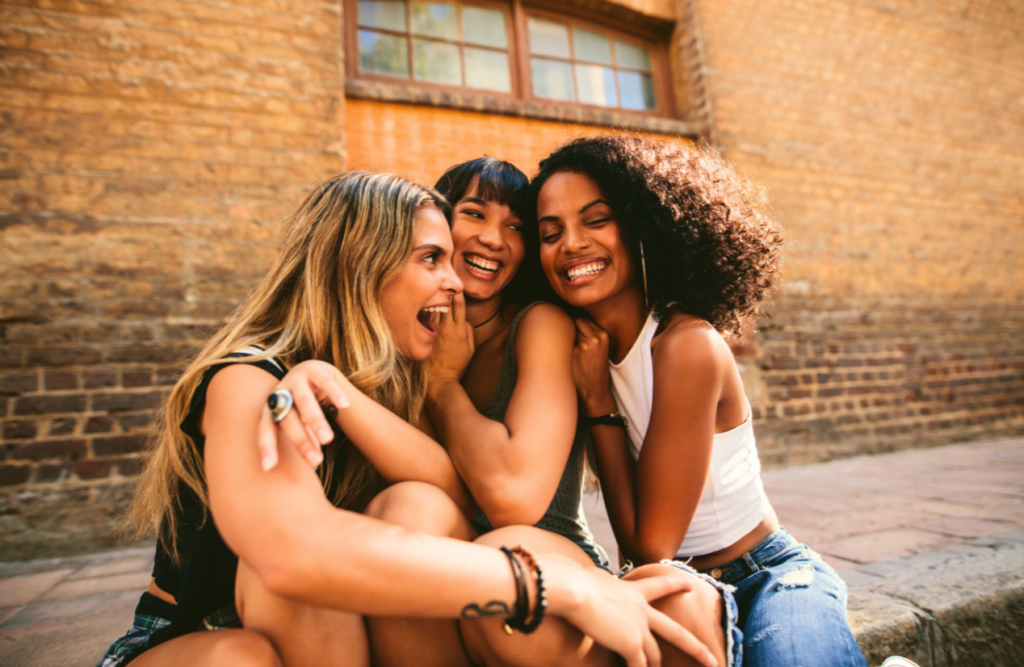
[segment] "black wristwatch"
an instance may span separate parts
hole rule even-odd
[[[609,414],[593,417],[586,417],[585,422],[586,426],[591,427],[598,425],[604,425],[619,426],[624,428],[628,428],[628,420],[618,410]]]

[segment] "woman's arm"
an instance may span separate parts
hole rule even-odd
[[[281,447],[278,465],[264,473],[254,444],[260,424],[270,420],[264,403],[278,381],[259,368],[239,363],[218,373],[209,386],[203,420],[206,442],[204,461],[213,519],[230,549],[253,568],[272,592],[309,603],[374,615],[456,618],[466,613],[471,604],[483,608],[493,601],[511,608],[516,595],[509,564],[499,551],[482,546],[424,535],[333,507],[325,497],[317,475],[291,444]],[[603,645],[623,655],[631,665],[658,664],[651,629],[711,666],[706,649],[680,627],[644,603],[687,587],[686,579],[663,578],[643,588],[585,572],[580,566],[547,557],[543,561],[550,613],[564,617]]]
[[[445,365],[442,360],[432,360],[432,367],[449,371],[431,374],[428,392],[427,407],[440,438],[477,503],[495,527],[515,524],[532,525],[541,519],[553,498],[570,453],[575,434],[577,409],[572,373],[572,355],[574,332],[572,322],[562,310],[550,304],[539,304],[524,315],[518,326],[515,347],[517,382],[503,422],[494,421],[479,413],[460,382],[464,365]],[[440,330],[463,331],[459,317],[464,317],[464,309],[456,307]],[[436,354],[448,346],[437,346]]]
[[[732,355],[723,360],[724,340],[709,326],[676,325],[659,336],[653,350],[654,396],[651,418],[638,461],[631,459],[627,434],[621,427],[602,425],[591,428],[598,472],[610,520],[620,549],[627,558],[639,564],[674,557],[685,536],[700,501],[709,471],[717,408]],[[607,334],[583,319],[576,324],[579,331],[575,363],[577,385],[589,416],[605,415],[617,409],[611,393],[607,362]]]

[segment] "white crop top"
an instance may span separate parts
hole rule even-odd
[[[715,552],[733,544],[756,527],[766,515],[768,503],[759,474],[760,464],[756,449],[749,401],[747,418],[742,424],[726,432],[714,435],[710,469],[703,495],[683,542],[677,552],[677,557],[687,558]],[[650,420],[653,398],[654,375],[651,344],[659,324],[650,314],[640,335],[624,359],[618,364],[610,364],[613,395],[620,410],[627,419],[631,453],[636,460],[639,456]]]

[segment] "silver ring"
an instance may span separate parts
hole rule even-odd
[[[281,388],[274,391],[268,399],[268,405],[270,409],[272,420],[276,423],[282,421],[290,411],[293,406],[294,402],[293,396],[289,390],[285,388]]]

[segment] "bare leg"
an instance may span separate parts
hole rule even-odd
[[[366,619],[374,667],[404,667],[410,665],[421,667],[470,667],[471,663],[463,648],[458,623],[452,620],[414,619],[372,617]],[[365,511],[366,515],[426,533],[469,541],[476,537],[476,533],[464,515],[445,493],[434,486],[418,482],[403,482],[390,487],[373,499]]]
[[[504,619],[493,618],[485,619],[461,620],[460,624],[466,649],[475,662],[491,667],[538,667],[572,665],[588,667],[611,667],[614,663],[614,656],[564,620],[547,616],[538,629],[528,636],[517,632],[509,636],[504,629]],[[538,528],[526,526],[510,526],[494,530],[478,538],[477,543],[496,547],[523,544],[539,555],[556,554],[569,558],[588,568],[599,569],[580,548],[564,537]]]
[[[722,601],[717,591],[711,585],[695,576],[686,574],[693,579],[694,585],[692,591],[670,595],[651,603],[653,607],[666,614],[685,628],[708,647],[718,661],[719,665],[726,665],[724,629],[722,623]],[[659,638],[658,643],[662,653],[663,667],[699,667],[699,663],[675,647]],[[625,576],[624,579],[634,580],[671,573],[679,574],[680,570],[669,565],[651,564],[636,569]]]
[[[284,667],[269,638],[255,631],[243,629],[222,630],[193,632],[169,641],[147,651],[132,661],[132,667],[177,667],[184,665],[199,667],[218,667],[226,665],[253,667]]]
[[[240,561],[236,581],[236,605],[239,617],[247,630],[255,630],[272,642],[286,667],[321,667],[325,665],[342,665],[346,667],[370,667],[369,650],[363,618],[359,614],[301,603],[271,593],[263,584],[259,577],[244,561]],[[186,660],[176,664],[188,664]]]

